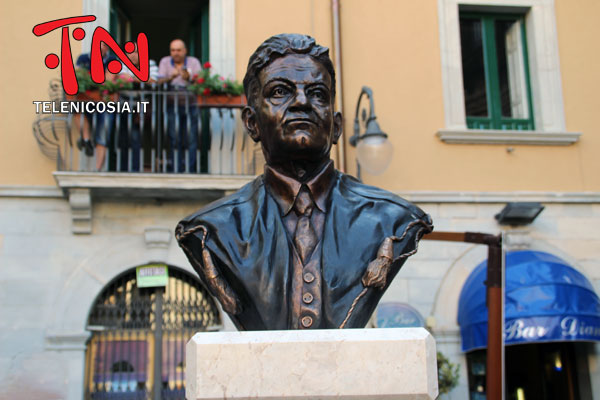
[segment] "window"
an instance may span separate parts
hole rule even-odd
[[[554,0],[438,0],[443,97],[444,101],[444,125],[436,134],[442,142],[460,144],[518,144],[541,145],[569,145],[578,141],[581,134],[577,132],[567,132],[565,125]],[[467,113],[466,105],[478,98],[475,93],[469,92],[470,100],[465,100],[465,86],[463,78],[463,57],[469,56],[462,52],[461,23],[471,17],[471,21],[465,21],[464,28],[468,29],[467,22],[476,25],[479,20],[483,71],[480,75],[479,88],[485,90],[485,102],[483,106],[480,95],[479,107],[489,112],[483,117],[472,114],[471,107]],[[504,71],[498,67],[498,47],[508,46],[502,54],[506,61],[504,77],[502,82],[500,72]],[[502,83],[508,89],[504,94],[504,117],[502,107],[502,97],[492,98],[494,93],[500,96]],[[496,90],[490,91],[489,85],[495,84],[490,78],[495,67]],[[485,60],[487,56],[497,58],[492,64]],[[469,90],[475,88],[477,83],[467,82]],[[506,19],[514,21],[510,26],[502,25]],[[486,44],[494,46],[495,52],[490,52]],[[494,20],[492,25],[486,23],[486,18]],[[469,79],[475,79],[476,75],[469,72]]]
[[[474,129],[529,130],[534,129],[529,78],[525,26],[523,17],[515,15],[468,13],[460,13],[460,36],[465,110],[467,128]]]

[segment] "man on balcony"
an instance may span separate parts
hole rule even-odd
[[[173,91],[178,92],[168,98],[167,112],[168,126],[168,133],[170,148],[168,154],[168,172],[196,172],[198,121],[198,112],[195,103],[195,96],[190,95],[186,89],[194,75],[198,73],[201,69],[200,61],[196,57],[187,56],[187,49],[185,43],[180,39],[175,39],[170,44],[170,56],[163,57],[159,64],[159,83],[168,83]]]
[[[94,129],[94,136],[96,159],[96,171],[102,171],[105,163],[107,150],[114,128],[114,115],[110,113],[95,112],[91,113],[86,112],[81,134],[81,137],[77,140],[77,145],[80,150],[84,150],[86,155],[91,157],[94,153],[94,148],[90,139],[90,124],[95,122]],[[114,75],[107,69],[109,62],[116,59],[110,51],[107,43],[101,42],[101,53],[105,70],[105,80],[112,80]],[[84,68],[89,72],[91,69],[91,60],[90,53],[83,53],[78,58],[76,62],[77,68]],[[75,115],[75,123],[78,127],[80,115]]]

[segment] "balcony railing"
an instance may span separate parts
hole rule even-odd
[[[196,100],[196,95],[184,90],[177,90],[163,86],[141,84],[139,89],[122,92],[105,100],[114,102],[113,106],[122,110],[128,105],[131,112],[82,112],[81,105],[68,108],[71,112],[60,114],[40,114],[34,124],[34,134],[44,154],[56,160],[58,171],[136,173],[165,173],[225,175],[253,175],[262,168],[263,161],[260,149],[244,132],[240,116],[243,104],[199,104]],[[53,81],[51,85],[51,101],[67,101],[62,94],[60,83]]]

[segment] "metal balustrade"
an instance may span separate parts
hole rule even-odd
[[[58,171],[145,173],[175,173],[225,175],[253,175],[262,168],[264,162],[259,147],[245,134],[240,117],[243,104],[198,104],[196,95],[185,90],[177,90],[163,86],[141,84],[138,89],[122,91],[117,95],[106,95],[101,101],[105,103],[99,108],[112,107],[122,111],[127,105],[132,112],[83,112],[82,102],[90,101],[81,96],[74,99],[64,99],[58,83],[51,81],[50,98],[56,103],[67,101],[74,102],[68,111],[79,111],[60,114],[39,114],[33,126],[33,131],[43,153],[56,160]],[[87,144],[84,139],[91,140]]]

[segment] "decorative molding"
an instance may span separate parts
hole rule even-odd
[[[509,251],[518,250],[523,250],[531,248],[533,240],[531,236],[529,231],[525,229],[512,229],[504,232],[503,242],[506,250],[511,250]]]
[[[71,208],[72,226],[72,233],[77,234],[90,234],[92,231],[92,209],[91,194],[89,189],[81,188],[73,188],[68,190],[68,197]]]
[[[491,144],[514,145],[570,145],[576,143],[579,139],[582,133],[570,132],[554,132],[532,131],[500,130],[459,129],[458,129],[442,130],[437,132],[437,136],[445,143],[462,144]]]
[[[501,11],[528,10],[525,18],[535,125],[538,130],[545,132],[565,132],[565,125],[562,86],[559,63],[558,40],[554,4],[554,0],[438,0],[439,29],[445,118],[445,128],[452,130],[466,130],[459,21],[459,6],[467,8],[496,12]]]
[[[146,254],[148,263],[156,262],[167,263],[169,246],[173,235],[173,230],[166,227],[156,226],[152,226],[144,229],[144,239],[147,250]]]
[[[172,235],[172,230],[168,228],[159,226],[152,226],[154,227],[149,227],[144,230],[144,237],[146,246],[150,249],[157,248],[165,249],[169,247]]]
[[[49,186],[17,185],[0,185],[0,197],[36,198],[63,198],[64,196],[63,192],[55,186]]]
[[[59,187],[64,190],[73,188],[106,189],[116,190],[120,189],[143,190],[216,190],[221,191],[236,190],[253,180],[256,176],[244,175],[202,175],[131,173],[121,173],[69,172],[58,171],[53,173]]]
[[[548,203],[581,204],[593,204],[600,203],[600,192],[531,192],[525,191],[503,192],[452,192],[430,191],[410,191],[406,192],[395,192],[400,196],[410,201],[418,203],[504,203],[518,201],[526,201]]]
[[[64,351],[86,351],[86,343],[92,333],[84,331],[82,332],[47,332],[45,336],[45,350]]]
[[[533,201],[545,203],[584,204],[595,204],[600,203],[600,192],[543,192],[523,191],[503,192],[455,191],[397,191],[396,194],[408,200],[419,203],[504,203],[514,201]],[[184,176],[174,177],[170,175],[167,182],[150,184],[146,182],[142,184],[148,189],[153,190],[159,187],[169,190],[179,189],[196,190],[204,189],[221,191],[225,196],[233,193],[254,178],[254,176],[229,176],[225,177],[213,176]],[[59,188],[46,186],[0,186],[0,197],[61,198],[65,197]],[[89,188],[95,188],[102,187],[110,189],[110,186],[101,186],[109,181],[120,186],[127,185],[118,183],[118,179],[103,177],[96,178],[71,176],[71,174],[82,175],[78,173],[61,173],[59,178],[66,189],[79,187],[86,188],[85,183],[92,184]],[[147,179],[151,180],[157,174],[152,174]],[[142,177],[137,183],[144,182],[145,177]],[[91,173],[87,175],[108,175],[104,174]]]
[[[92,198],[108,197],[113,198],[137,198],[146,197],[160,199],[196,199],[215,200],[221,197],[226,193],[237,190],[254,179],[256,176],[228,175],[185,175],[163,174],[66,172],[57,171],[53,173],[58,185],[68,198],[71,206],[72,220],[72,232],[79,234],[90,234],[92,230]],[[154,238],[156,232],[148,234]]]

